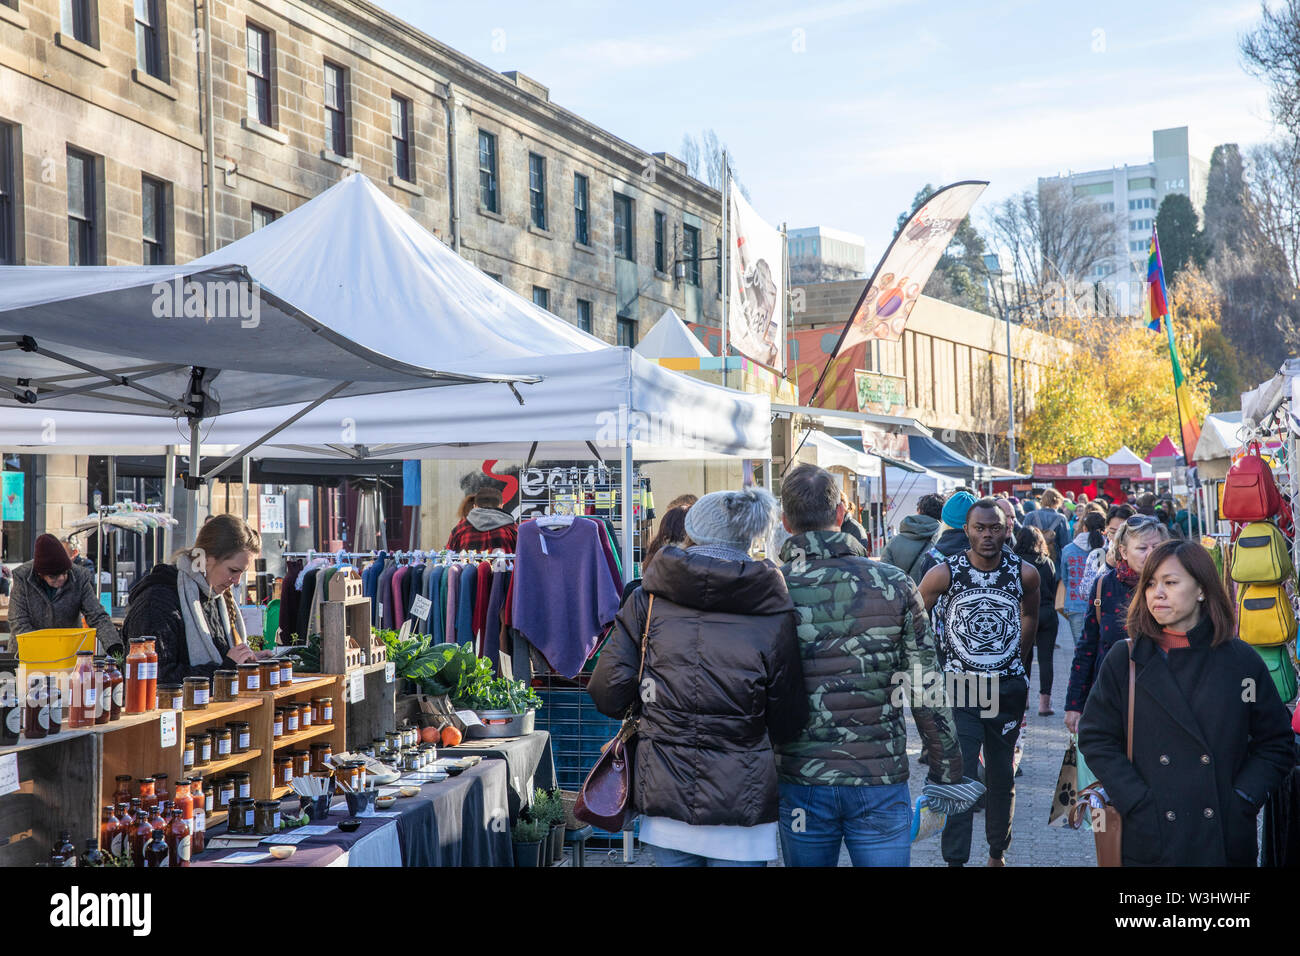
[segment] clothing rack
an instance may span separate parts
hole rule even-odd
[[[472,551],[460,552],[452,552],[444,550],[426,551],[418,549],[414,551],[393,551],[385,552],[390,559],[409,561],[414,558],[431,561],[449,559],[457,561],[513,559],[517,556],[513,553],[485,552]],[[338,551],[330,552],[309,550],[304,552],[282,552],[282,558],[305,558],[309,559],[374,560],[379,557],[379,551],[361,552]]]

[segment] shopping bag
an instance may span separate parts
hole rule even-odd
[[[1065,752],[1054,792],[1054,797],[1049,814],[1049,827],[1063,827],[1068,825],[1069,812],[1077,801],[1078,789],[1078,753],[1076,741],[1071,736],[1071,741]]]

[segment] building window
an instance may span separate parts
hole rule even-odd
[[[666,217],[663,212],[654,211],[654,265],[656,272],[666,273],[665,239],[666,229]]]
[[[574,206],[575,228],[575,241],[583,245],[590,245],[588,222],[588,180],[586,176],[574,173]]]
[[[592,309],[590,300],[581,299],[577,299],[577,325],[580,330],[592,335]]]
[[[530,153],[528,158],[529,168],[529,192],[531,221],[533,226],[544,231],[547,227],[546,206],[546,182],[545,161],[543,157],[534,153]]]
[[[9,265],[16,264],[17,257],[15,237],[15,207],[13,199],[13,191],[15,178],[13,164],[13,127],[0,122],[0,264]]]
[[[247,25],[247,110],[250,118],[265,126],[273,126],[271,93],[272,85],[271,62],[271,38],[269,32],[251,24]]]
[[[137,68],[155,78],[163,79],[163,52],[161,24],[159,18],[159,8],[157,0],[135,0],[134,8],[135,27],[137,50]]]
[[[614,230],[615,256],[633,261],[635,252],[634,241],[634,207],[633,200],[629,197],[614,193]]]
[[[97,0],[62,0],[62,30],[79,42],[98,48],[97,25]]]
[[[479,156],[480,202],[481,207],[493,213],[499,213],[497,171],[496,137],[491,133],[479,130]]]
[[[98,246],[96,217],[97,209],[95,187],[95,158],[70,148],[67,153],[67,194],[69,263],[73,266],[97,265]]]
[[[683,250],[682,255],[686,265],[686,279],[689,284],[697,287],[701,285],[699,251],[699,228],[687,225],[683,226]]]
[[[1152,228],[1152,219],[1141,219],[1139,220],[1133,220],[1130,225],[1131,231],[1137,231],[1148,230]]]
[[[256,231],[270,224],[275,221],[280,217],[280,213],[274,210],[254,204],[252,207],[252,230]]]
[[[500,274],[495,274],[488,272],[484,272],[488,277],[499,283],[503,283],[503,276]]]
[[[167,263],[167,230],[166,219],[167,205],[166,201],[167,191],[165,182],[144,175],[142,179],[142,217],[143,261],[144,265],[158,265]]]
[[[532,297],[534,304],[549,311],[550,307],[549,290],[545,288],[537,286],[533,286],[532,293]]]
[[[621,347],[635,348],[638,341],[637,328],[638,322],[634,319],[619,317],[617,321],[617,345]]]
[[[324,65],[325,115],[325,148],[336,155],[346,157],[348,153],[345,104],[346,100],[346,76],[344,68],[326,61]]]
[[[402,97],[394,95],[391,100],[391,112],[394,164],[394,175],[403,181],[414,182],[410,150],[410,115],[411,105],[410,101]]]

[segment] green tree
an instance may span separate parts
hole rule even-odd
[[[924,294],[973,310],[991,314],[986,285],[986,272],[983,257],[988,247],[968,215],[962,221],[923,289]],[[909,210],[899,214],[896,228],[901,229],[910,215],[922,206],[937,189],[929,182],[917,192]]]
[[[1172,284],[1184,267],[1190,263],[1204,264],[1203,241],[1197,215],[1189,197],[1180,193],[1170,193],[1160,204],[1156,220],[1166,284]]]

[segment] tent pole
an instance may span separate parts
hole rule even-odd
[[[168,445],[165,457],[164,492],[164,511],[169,515],[174,515],[175,503],[176,453],[174,445]],[[162,563],[173,551],[173,533],[171,525],[165,525],[162,530],[163,538],[163,556],[157,556],[156,563]]]
[[[187,484],[187,505],[185,547],[192,547],[198,528],[197,510],[199,498],[198,491],[200,482],[201,462],[200,444],[201,440],[199,418],[192,418],[190,422],[190,472]]]
[[[722,243],[721,332],[722,382],[724,387],[728,386],[728,375],[727,358],[729,353],[728,342],[729,274],[729,262],[730,242],[728,234],[730,181],[729,166],[725,147],[722,151],[722,162],[723,170],[721,195],[722,203],[721,225]]]
[[[633,526],[634,510],[632,506],[633,483],[632,479],[633,459],[632,443],[626,439],[624,443],[621,481],[622,487],[621,518],[622,540],[622,559],[624,584],[633,579],[633,559],[634,555],[633,544]]]
[[[212,469],[203,477],[209,479],[215,476],[237,461],[245,457],[253,450],[259,447],[325,402],[354,383],[347,381],[335,386],[281,423],[237,451]]]
[[[770,491],[774,489],[773,472],[773,463],[770,457],[763,461],[763,486]]]
[[[251,467],[250,469],[251,459],[246,455],[241,462],[242,509],[242,516],[245,523],[247,524],[249,520],[250,508],[250,498],[249,487]]]

